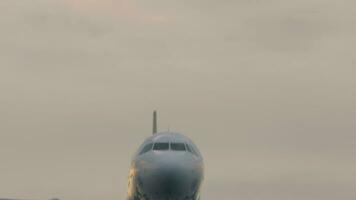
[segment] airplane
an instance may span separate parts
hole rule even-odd
[[[200,191],[204,176],[204,169],[203,158],[197,147],[192,140],[180,133],[168,131],[164,132],[157,132],[157,112],[153,111],[153,135],[149,137],[141,144],[132,160],[129,172],[128,190],[127,195],[127,200],[200,200]]]

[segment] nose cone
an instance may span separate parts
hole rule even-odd
[[[168,159],[170,158],[156,160],[152,163],[154,163],[151,168],[141,171],[138,177],[138,182],[140,190],[143,196],[149,197],[149,199],[162,200],[168,200],[172,199],[176,200],[185,199],[193,199],[188,197],[194,196],[198,189],[199,184],[201,175],[199,170],[190,162],[184,158],[177,157],[174,159]]]
[[[176,167],[165,167],[161,168],[157,168],[153,173],[149,182],[151,183],[149,187],[150,191],[157,196],[158,195],[166,199],[170,197],[183,195],[186,190],[186,187],[190,179],[187,173],[184,169]]]

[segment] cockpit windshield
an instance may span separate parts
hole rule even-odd
[[[155,143],[153,149],[154,150],[161,150],[159,151],[165,150],[169,150],[169,143]]]
[[[194,149],[193,147],[186,143],[180,142],[157,142],[155,143],[149,143],[145,145],[142,149],[139,154],[140,155],[144,154],[152,150],[157,151],[170,151],[168,150],[175,151],[186,151],[191,153],[194,155],[198,156],[198,154]]]
[[[188,144],[186,144],[186,147],[189,152],[197,156],[198,156],[198,155],[193,148],[194,147],[192,147]]]
[[[186,150],[185,145],[184,143],[171,143],[171,150],[176,151],[185,151]]]
[[[150,144],[146,144],[142,150],[141,149],[140,155],[145,153],[151,150],[153,145],[153,143],[148,143]]]

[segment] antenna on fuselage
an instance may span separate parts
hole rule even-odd
[[[153,134],[156,134],[157,132],[157,113],[155,110],[153,113]]]

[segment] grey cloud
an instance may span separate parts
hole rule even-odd
[[[190,136],[200,147],[206,161],[206,180],[203,193],[203,199],[320,199],[355,199],[355,158],[354,136],[356,113],[355,69],[353,11],[354,5],[352,1],[226,1],[124,1],[137,10],[132,15],[122,14],[109,0],[97,1],[89,5],[83,0],[81,6],[63,1],[36,0],[32,1],[4,0],[0,2],[0,107],[0,177],[2,181],[0,192],[4,197],[18,197],[26,199],[48,199],[54,197],[66,200],[77,199],[119,199],[125,197],[127,171],[131,156],[143,139],[151,133],[151,110],[160,110],[160,128],[181,131]]]

